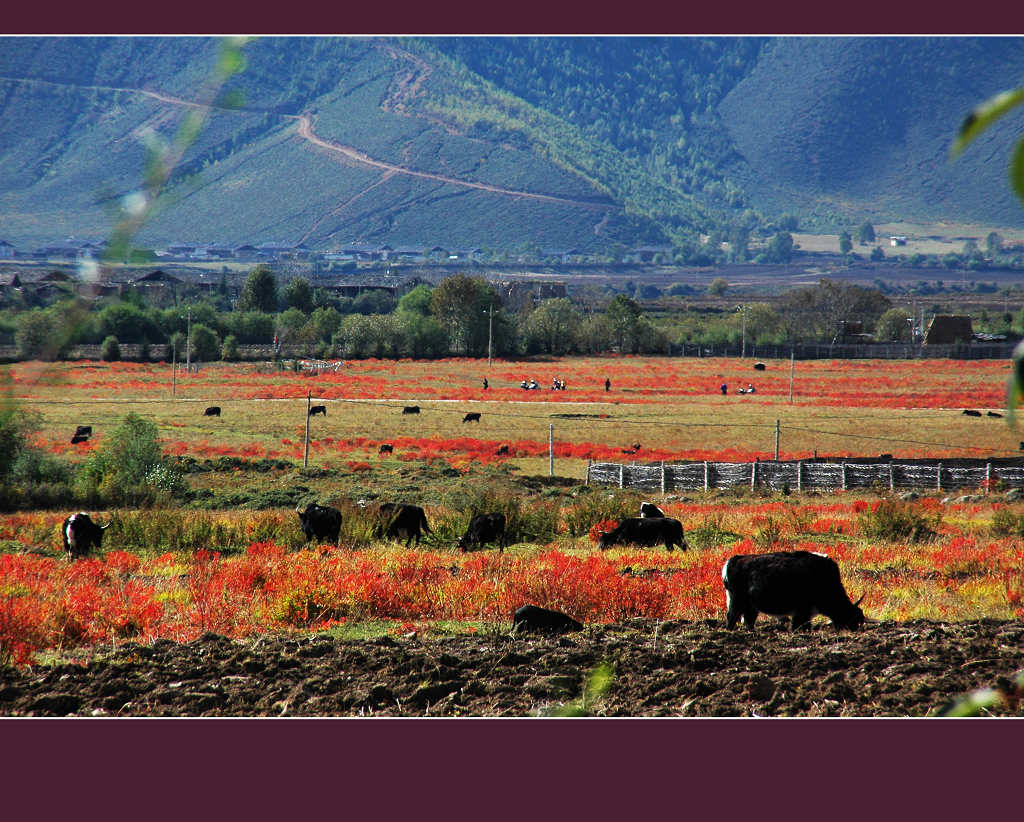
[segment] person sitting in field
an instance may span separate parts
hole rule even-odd
[[[722,395],[726,395],[727,393],[727,385],[726,383],[722,383],[720,387],[720,388]]]

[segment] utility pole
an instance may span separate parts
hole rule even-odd
[[[172,341],[172,398],[176,397],[176,346]]]
[[[745,358],[746,354],[745,352],[746,348],[745,344],[746,316],[745,305],[741,305],[742,319],[742,343],[741,358]]]
[[[789,403],[792,404],[793,400],[794,371],[794,363],[795,361],[794,352],[791,348],[791,359],[790,380],[789,399]]]
[[[191,312],[189,307],[187,314],[187,332],[186,351],[187,361],[186,366],[187,372],[190,372],[190,352],[191,354],[190,345],[190,320]]]
[[[493,362],[492,351],[493,324],[493,302],[489,307],[488,346],[488,364],[489,368],[492,367]]]
[[[775,429],[775,451],[774,458],[776,462],[779,460],[779,451],[780,429],[780,421],[781,420],[777,419]]]

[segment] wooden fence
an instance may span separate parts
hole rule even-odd
[[[593,463],[587,467],[587,484],[606,485],[663,493],[680,490],[705,490],[738,487],[800,490],[840,490],[860,488],[881,490],[916,489],[941,491],[1024,487],[1024,460],[1017,458],[986,460],[953,459],[949,461],[925,460],[873,462],[861,461],[759,461],[743,463],[703,462],[643,464]]]

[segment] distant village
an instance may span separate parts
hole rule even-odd
[[[425,247],[355,244],[324,252],[314,251],[303,243],[264,242],[259,244],[193,243],[173,243],[164,248],[149,252],[153,261],[196,262],[236,261],[252,263],[286,261],[367,262],[432,264],[469,263],[490,260],[494,256],[479,247],[469,248]],[[62,260],[99,259],[106,253],[108,243],[104,240],[66,241],[29,250],[17,248],[7,240],[0,240],[0,259],[14,259],[43,261]],[[597,259],[574,248],[535,249],[506,255],[509,262],[580,264]],[[629,263],[648,263],[670,260],[673,250],[670,245],[638,247],[623,251],[621,262]]]

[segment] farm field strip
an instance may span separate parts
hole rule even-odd
[[[392,620],[395,631],[422,630],[431,622],[506,623],[516,606],[538,601],[589,623],[613,623],[635,618],[698,620],[724,618],[721,566],[730,555],[786,549],[822,551],[838,561],[848,593],[865,597],[861,607],[874,620],[1024,619],[1024,541],[993,532],[995,512],[1010,509],[999,501],[944,504],[930,498],[916,502],[914,512],[935,519],[936,537],[924,542],[864,538],[880,502],[834,498],[827,501],[667,501],[664,509],[683,523],[692,547],[686,551],[614,548],[600,553],[586,536],[570,536],[562,523],[558,539],[537,544],[517,543],[502,555],[493,550],[463,554],[451,547],[457,513],[440,506],[427,507],[437,534],[418,550],[393,544],[291,547],[303,543],[293,511],[163,512],[120,510],[101,514],[118,522],[102,555],[70,564],[60,556],[60,513],[0,515],[0,652],[23,664],[37,651],[119,641],[192,640],[209,630],[233,638],[268,632],[318,631],[365,620]]]
[[[376,445],[398,439],[407,447],[405,460],[426,457],[489,460],[501,444],[520,443],[512,462],[546,456],[549,425],[554,425],[555,457],[567,462],[559,470],[578,477],[585,469],[585,460],[746,460],[774,458],[774,424],[781,424],[780,459],[797,459],[819,454],[856,456],[887,452],[897,457],[1016,455],[1019,437],[1003,419],[961,417],[962,408],[1001,409],[1008,364],[994,361],[819,361],[799,363],[794,404],[788,402],[788,364],[770,360],[767,372],[754,372],[751,360],[628,358],[561,359],[541,364],[497,363],[490,373],[491,389],[481,389],[487,363],[477,360],[346,362],[342,373],[312,377],[288,371],[262,375],[254,364],[215,365],[179,379],[176,399],[170,399],[169,367],[165,364],[107,363],[22,363],[8,367],[15,396],[43,413],[40,443],[59,453],[86,453],[93,444],[71,447],[66,432],[86,415],[99,426],[95,442],[101,441],[103,428],[131,410],[152,418],[175,453],[201,457],[227,455],[296,460],[301,457],[307,391],[328,406],[328,417],[313,420],[310,449],[323,466],[341,458],[376,458]],[[567,391],[523,391],[517,384],[525,373],[556,375],[568,382]],[[757,381],[755,396],[721,395],[717,386],[724,380],[735,386]],[[460,417],[465,407],[482,412],[482,422],[471,425],[474,443]],[[201,404],[219,404],[225,411],[221,421],[202,418]],[[405,419],[399,410],[405,404],[420,404],[423,413]],[[637,442],[644,447],[635,455],[621,454]],[[605,374],[612,380],[612,391],[603,390]]]

